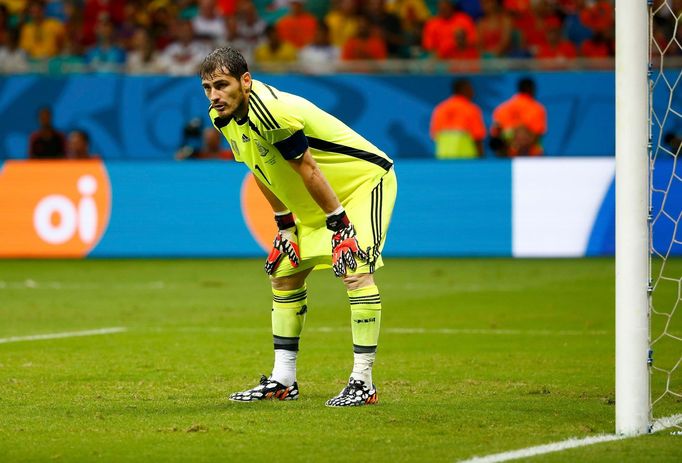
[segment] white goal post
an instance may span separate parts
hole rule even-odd
[[[649,57],[649,20],[647,0],[618,0],[616,6],[616,198],[616,361],[616,434],[635,435],[648,432],[650,425],[650,391],[648,366],[649,338],[648,290],[649,286],[649,241],[648,237],[649,191],[648,179],[649,107],[648,61]]]

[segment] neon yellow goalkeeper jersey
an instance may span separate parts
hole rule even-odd
[[[254,174],[294,213],[301,224],[310,228],[324,227],[326,216],[310,195],[300,177],[287,161],[298,158],[309,148],[313,157],[344,207],[353,200],[369,199],[372,190],[392,167],[393,162],[387,155],[342,122],[305,99],[276,89],[253,79],[247,116],[241,120],[220,118],[215,110],[210,109],[209,113],[214,125],[229,142],[236,160],[245,163]]]

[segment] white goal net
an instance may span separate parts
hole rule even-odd
[[[682,170],[682,60],[682,2],[675,0],[654,0],[650,8],[650,93],[649,97],[650,117],[650,219],[649,223],[650,233],[650,361],[651,420],[654,424],[662,418],[682,414]],[[677,419],[677,428],[682,429]]]

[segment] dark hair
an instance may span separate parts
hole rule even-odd
[[[86,143],[87,144],[89,144],[90,140],[90,138],[88,134],[85,130],[79,129],[75,129],[70,132],[73,134],[77,134],[81,136]]]
[[[202,79],[214,76],[218,72],[223,71],[238,79],[245,73],[248,72],[248,65],[240,51],[231,47],[222,47],[214,50],[205,57],[200,66],[199,70],[199,74]]]
[[[461,78],[454,80],[452,84],[452,93],[458,95],[460,95],[464,93],[466,89],[470,87],[471,83],[468,79],[464,78]]]
[[[518,85],[518,92],[533,95],[535,94],[536,86],[534,80],[528,77],[526,77],[519,80]]]

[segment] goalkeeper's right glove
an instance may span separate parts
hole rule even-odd
[[[264,267],[265,271],[268,275],[273,275],[285,255],[287,256],[293,268],[297,268],[300,263],[300,255],[297,237],[297,230],[294,219],[293,214],[289,212],[284,214],[276,214],[275,217],[279,230],[273,242],[273,247],[269,254]]]
[[[356,257],[369,263],[369,254],[361,249],[358,242],[355,229],[342,207],[339,212],[331,215],[327,217],[326,222],[327,228],[333,232],[332,241],[332,266],[335,276],[342,277],[347,274],[348,269],[354,271],[358,268]]]

